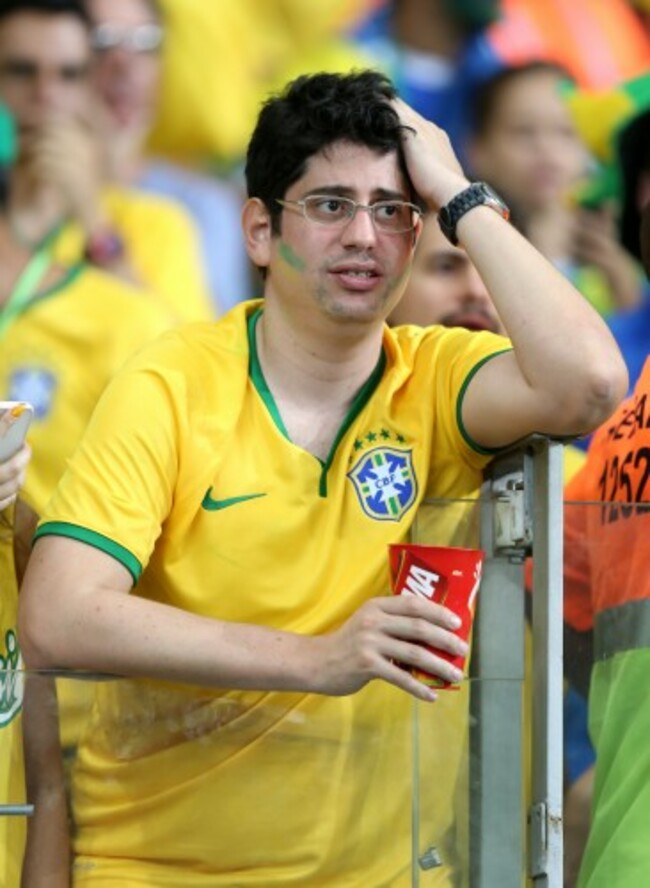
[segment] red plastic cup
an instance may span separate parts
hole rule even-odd
[[[461,620],[461,626],[454,632],[464,641],[468,641],[473,621],[477,595],[480,583],[484,554],[483,550],[410,544],[390,544],[389,549],[389,562],[393,592],[397,595],[415,595],[445,606],[456,614]],[[458,689],[458,685],[413,668],[411,673],[426,685],[442,689]],[[430,648],[437,655],[465,672],[467,657],[448,653],[434,648]]]

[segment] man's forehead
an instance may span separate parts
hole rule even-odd
[[[54,15],[28,10],[13,13],[0,21],[0,49],[5,53],[12,51],[14,55],[24,55],[28,52],[39,56],[52,57],[63,51],[84,57],[90,54],[90,35],[82,20],[73,15],[61,14]]]
[[[153,22],[160,25],[160,17],[155,4],[146,0],[86,0],[86,7],[94,23],[115,21],[127,25]]]
[[[344,140],[340,140],[326,145],[308,159],[304,173],[300,180],[305,182],[318,181],[340,188],[401,191],[408,189],[406,178],[400,166],[397,151],[382,152],[366,145]]]

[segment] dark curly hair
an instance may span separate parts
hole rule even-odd
[[[646,110],[634,117],[622,127],[617,139],[616,150],[621,179],[622,195],[619,228],[621,241],[624,247],[638,259],[642,259],[642,247],[640,237],[641,212],[638,205],[638,188],[641,175],[650,173],[650,110]]]
[[[389,79],[377,71],[363,70],[345,74],[323,73],[301,76],[289,83],[282,92],[271,97],[263,105],[248,147],[245,170],[248,196],[262,199],[270,214],[274,233],[278,233],[281,208],[275,200],[284,197],[288,188],[304,174],[309,158],[333,143],[343,140],[367,146],[382,154],[396,152],[403,172],[408,180],[401,144],[400,121],[397,113],[389,103],[396,95],[395,88]]]
[[[0,20],[15,14],[26,12],[50,15],[71,15],[77,17],[89,30],[91,22],[82,0],[0,0]]]

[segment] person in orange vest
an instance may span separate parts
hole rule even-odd
[[[593,436],[586,463],[565,489],[565,620],[569,629],[566,662],[569,679],[589,696],[589,731],[596,753],[591,825],[577,883],[580,888],[622,888],[647,884],[650,877],[650,849],[647,842],[647,826],[650,813],[650,757],[647,740],[650,729],[650,708],[647,691],[647,677],[650,666],[650,579],[648,542],[650,531],[650,351],[631,395]],[[650,202],[642,212],[641,241],[645,270],[650,273]]]

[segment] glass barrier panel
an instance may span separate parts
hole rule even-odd
[[[468,681],[459,690],[442,692],[436,704],[419,704],[397,689],[375,681],[354,697],[324,698],[294,694],[250,694],[208,691],[122,679],[97,681],[77,676],[56,679],[60,727],[61,769],[69,798],[75,858],[75,885],[91,885],[102,877],[105,884],[198,886],[288,884],[451,888],[468,884]],[[0,788],[6,809],[0,819],[3,853],[18,864],[23,850],[27,799],[22,778],[22,758],[17,752]],[[42,751],[57,716],[52,677],[28,673],[24,679],[23,710],[15,720],[16,730],[37,731],[36,747]],[[54,831],[54,811],[41,806],[39,813]],[[1,884],[17,888],[18,868]],[[47,777],[43,760],[31,780]]]
[[[377,680],[352,697],[323,698],[300,695],[209,691],[160,683],[76,676],[56,679],[60,724],[54,733],[70,798],[73,841],[76,853],[75,886],[91,885],[103,872],[105,884],[203,886],[276,884],[474,888],[472,820],[484,800],[474,737],[491,723],[507,742],[514,728],[499,707],[476,709],[476,700],[522,700],[522,755],[504,765],[523,772],[519,817],[525,819],[529,801],[528,776],[532,739],[527,725],[529,652],[522,675],[471,676],[458,690],[442,690],[435,704],[422,704]],[[595,803],[592,831],[582,863],[589,873],[607,872],[611,885],[629,885],[630,836],[642,835],[639,819],[650,791],[645,750],[650,722],[646,683],[650,661],[645,604],[650,596],[650,572],[642,568],[649,513],[627,505],[567,503],[565,509],[565,612],[574,629],[566,635],[566,821],[567,886],[574,884],[589,823],[589,804]],[[50,676],[25,674],[7,644],[0,679],[0,885],[17,888],[30,802],[38,803],[38,783],[57,709]],[[412,542],[446,546],[479,547],[478,502],[428,503],[416,520]],[[604,755],[605,778],[584,790],[578,779],[593,774],[593,752],[587,744],[587,727]],[[22,731],[26,733],[32,792],[25,793]],[[491,802],[500,805],[499,787],[490,782]],[[576,711],[569,706],[574,691],[583,697]],[[522,595],[530,573],[522,570]],[[505,854],[501,845],[486,853]],[[522,864],[521,885],[528,884]]]

